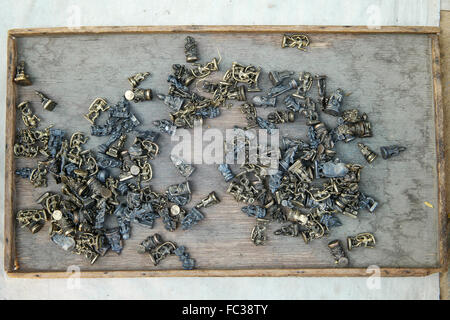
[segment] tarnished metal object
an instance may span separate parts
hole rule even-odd
[[[157,97],[165,103],[172,111],[176,112],[180,110],[183,106],[186,100],[178,96],[177,96],[158,94]]]
[[[170,158],[172,162],[177,169],[180,174],[184,177],[187,178],[194,172],[195,168],[195,167],[190,164],[189,164],[181,158],[174,155],[170,155]]]
[[[286,85],[282,85],[280,84],[274,87],[270,88],[267,95],[271,98],[276,97],[290,90],[295,89],[299,86],[298,82],[294,79],[290,79]]]
[[[282,39],[282,42],[281,47],[284,48],[288,47],[293,48],[297,47],[297,49],[304,51],[306,51],[306,47],[308,47],[310,43],[309,37],[303,34],[295,34],[289,35],[285,34]]]
[[[32,84],[32,83],[29,77],[30,76],[25,73],[25,62],[23,61],[21,61],[17,64],[16,69],[16,74],[14,78],[14,82],[19,85],[24,86],[28,86]]]
[[[406,147],[401,146],[397,145],[392,145],[390,146],[384,146],[380,147],[380,151],[383,159],[385,159],[385,160],[398,155],[402,152],[406,150]]]
[[[264,245],[267,239],[266,231],[269,220],[260,218],[257,218],[255,227],[252,229],[251,234],[251,239],[254,244],[258,246],[259,245]]]
[[[195,265],[195,260],[189,257],[191,256],[187,253],[187,252],[185,247],[183,246],[181,246],[174,250],[175,255],[177,255],[182,263],[182,268],[185,270],[190,270],[194,269]]]
[[[328,98],[326,106],[323,108],[323,112],[324,112],[333,116],[339,116],[341,112],[341,109],[344,95],[342,89],[338,89]]]
[[[18,221],[22,227],[27,227],[33,234],[41,230],[45,223],[48,219],[48,215],[46,209],[29,209],[27,210],[22,210],[18,211],[16,217]]]
[[[41,99],[41,103],[43,108],[48,111],[53,111],[57,104],[57,103],[47,97],[42,93],[38,91],[35,91],[35,94],[39,96]]]
[[[209,62],[204,65],[193,63],[194,67],[191,71],[192,75],[196,78],[204,78],[214,72],[219,70],[218,62],[216,58],[214,58]]]
[[[84,118],[89,121],[92,125],[94,125],[96,120],[99,116],[101,112],[103,112],[107,111],[110,107],[105,99],[101,98],[96,98],[91,104],[88,109],[88,113],[84,115]]]
[[[335,260],[335,263],[339,265],[340,266],[347,266],[349,262],[341,243],[339,240],[334,240],[327,244],[330,250],[330,251]]]
[[[287,79],[291,77],[294,73],[295,72],[287,71],[270,71],[268,75],[271,82],[272,82],[273,86],[277,86],[281,84],[285,78],[286,79]]]
[[[200,221],[204,219],[204,215],[196,208],[195,207],[191,209],[186,216],[182,219],[181,224],[183,230],[186,230],[191,228],[195,225]]]
[[[260,96],[254,96],[252,99],[253,104],[259,107],[261,106],[270,107],[275,107],[276,105],[276,97]]]
[[[361,247],[374,248],[376,243],[376,241],[374,235],[370,233],[366,232],[367,233],[361,233],[353,237],[348,237],[347,240],[348,250],[352,250],[354,248]]]
[[[147,101],[152,100],[152,90],[150,89],[145,89],[135,88],[131,90],[127,90],[124,95],[127,100],[136,102]]]
[[[120,233],[118,228],[113,228],[105,231],[105,236],[110,246],[112,251],[117,252],[115,253],[120,254],[123,248],[123,246]]]
[[[281,124],[295,121],[295,115],[293,111],[276,111],[268,114],[268,121],[275,124]]]
[[[134,88],[135,88],[151,74],[148,72],[142,72],[144,73],[139,73],[135,74],[132,76],[128,78],[128,80],[133,89]]]
[[[186,62],[191,63],[196,61],[199,59],[198,56],[198,50],[197,45],[193,37],[189,36],[188,35],[185,39],[185,43],[184,50],[186,58]]]
[[[228,182],[232,180],[235,176],[232,172],[231,169],[228,164],[221,164],[218,166],[218,170],[220,171],[224,178],[225,182]]]
[[[40,122],[40,118],[35,115],[32,111],[29,106],[29,101],[25,101],[20,103],[17,107],[21,112],[22,114],[22,119],[26,127],[31,128],[36,128]]]
[[[207,208],[219,203],[220,201],[217,197],[214,191],[212,191],[212,192],[208,194],[208,196],[201,200],[201,201],[194,207],[198,209],[201,208]]]
[[[369,147],[361,143],[358,143],[358,147],[360,151],[361,152],[368,163],[371,163],[376,159],[377,155],[376,153],[369,149]]]

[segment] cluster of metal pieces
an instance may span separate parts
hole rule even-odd
[[[131,110],[130,101],[142,101],[142,99],[129,99],[126,94],[112,107],[104,98],[96,98],[91,104],[84,118],[91,123],[91,134],[95,136],[107,136],[107,140],[97,147],[96,152],[82,148],[89,138],[79,131],[67,138],[65,130],[55,129],[51,126],[43,130],[37,129],[40,119],[33,113],[29,102],[25,101],[18,105],[25,127],[18,132],[14,149],[15,155],[19,157],[31,157],[44,156],[46,160],[38,161],[37,168],[24,167],[16,170],[18,176],[28,179],[36,187],[47,187],[47,176],[50,172],[57,184],[61,184],[61,193],[46,192],[36,201],[42,208],[21,210],[17,212],[17,219],[21,226],[28,228],[33,233],[37,233],[48,221],[50,225],[50,237],[53,242],[64,250],[83,255],[93,264],[100,256],[104,256],[110,250],[120,255],[123,248],[123,241],[131,237],[131,225],[134,223],[147,228],[153,228],[155,219],[161,218],[166,230],[174,232],[180,225],[184,231],[191,228],[206,216],[199,211],[220,202],[213,191],[190,210],[182,208],[192,200],[189,181],[169,186],[165,192],[159,193],[151,189],[149,183],[153,176],[153,171],[150,163],[159,153],[159,147],[157,143],[159,132],[148,130],[141,131],[137,129],[140,122]],[[158,243],[158,246],[149,251],[155,264],[168,254],[176,254],[182,262],[185,269],[193,269],[194,263],[183,246],[178,247],[170,243]],[[192,174],[195,168],[182,159],[172,155],[171,159],[178,172],[186,179]],[[134,90],[150,73],[138,73],[128,79]],[[97,123],[101,113],[105,113],[107,117],[104,124]],[[109,227],[105,222],[108,218],[116,221],[116,227]],[[50,99],[44,103],[44,108],[53,105]],[[129,135],[133,135],[135,139],[126,144]]]
[[[194,38],[188,36],[186,39],[185,48],[186,62],[193,64],[191,68],[184,65],[176,64],[172,65],[173,73],[168,77],[169,89],[167,94],[157,94],[158,98],[169,108],[170,115],[170,119],[165,119],[154,121],[154,125],[162,132],[172,135],[175,134],[177,128],[193,128],[195,123],[203,124],[203,119],[211,119],[220,116],[220,107],[228,106],[227,101],[229,100],[246,101],[246,92],[259,91],[258,81],[261,70],[257,67],[250,65],[246,66],[233,61],[231,68],[227,70],[221,81],[217,82],[211,82],[203,79],[219,69],[219,65],[220,59],[213,58],[210,62],[204,64],[196,63],[199,59],[198,52],[198,48]],[[212,96],[211,98],[199,95],[191,91],[190,86],[197,79],[197,84],[202,83],[202,90]]]
[[[231,156],[231,160],[236,160],[234,156],[243,150],[248,152],[255,135],[248,129],[257,127],[268,130],[269,134],[278,124],[294,122],[298,116],[305,117],[308,128],[308,142],[297,138],[284,136],[278,158],[279,162],[278,169],[268,175],[268,167],[259,158],[252,162],[245,162],[238,173],[234,173],[228,164],[220,164],[218,169],[229,184],[227,191],[237,201],[247,204],[241,209],[245,214],[257,220],[249,236],[255,245],[263,245],[267,240],[268,225],[273,221],[287,223],[276,230],[273,234],[302,238],[305,243],[328,236],[332,228],[342,225],[339,214],[356,219],[361,208],[373,213],[379,203],[359,189],[362,166],[354,163],[343,163],[336,156],[335,144],[340,141],[349,142],[357,138],[372,137],[372,129],[366,113],[361,115],[357,109],[342,110],[345,95],[342,89],[338,89],[328,96],[326,92],[326,76],[302,72],[297,79],[293,78],[294,73],[290,71],[271,71],[268,76],[273,85],[265,94],[253,96],[252,103],[246,102],[240,106],[248,125],[240,130],[243,141],[226,147],[227,156]],[[362,246],[367,247],[375,247],[375,238],[369,232],[348,238],[348,249]],[[329,244],[329,248],[339,265],[345,265],[349,262],[340,243],[338,239]],[[287,94],[282,100],[287,110],[277,110],[270,113],[266,119],[257,116],[257,107],[277,107],[277,98],[283,94]],[[398,154],[406,148],[398,146],[381,147],[384,159]],[[368,163],[373,162],[378,155],[360,142],[358,146]],[[338,125],[334,128],[328,128],[321,119],[319,110],[330,116],[336,117]],[[309,95],[315,82],[317,86],[318,96],[317,102]],[[265,151],[275,155],[277,150]],[[286,38],[286,43],[292,43]],[[263,157],[259,152],[257,157]]]
[[[139,244],[137,250],[138,253],[143,254],[148,253],[153,264],[156,266],[164,259],[171,255],[176,255],[182,263],[182,268],[186,270],[190,270],[194,269],[195,265],[195,260],[191,258],[189,254],[184,246],[177,246],[174,242],[168,241],[164,241],[159,234],[155,234],[148,237]]]

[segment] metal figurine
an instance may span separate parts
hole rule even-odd
[[[15,174],[25,179],[28,179],[30,176],[33,170],[33,169],[28,167],[24,167],[24,168],[17,169],[15,170]]]
[[[343,92],[341,89],[337,89],[328,99],[327,101],[327,105],[322,109],[323,111],[324,112],[333,116],[339,116],[341,111],[340,110],[342,106],[343,96],[344,98]]]
[[[291,224],[283,226],[279,229],[275,231],[274,232],[275,235],[280,235],[287,236],[298,237],[300,233],[300,225],[297,223],[291,223]]]
[[[272,82],[273,86],[277,86],[281,84],[282,83],[284,79],[290,78],[294,73],[295,72],[287,71],[270,71],[268,75],[271,82]]]
[[[310,41],[307,35],[300,34],[286,35],[286,33],[283,37],[281,47],[284,48],[288,47],[292,48],[297,47],[297,49],[304,51],[306,51],[306,47],[309,46]]]
[[[225,180],[225,182],[228,182],[232,180],[235,176],[232,172],[231,169],[228,164],[220,164],[218,167],[218,169],[222,174]]]
[[[264,208],[259,206],[251,205],[247,205],[249,206],[242,207],[241,210],[242,212],[247,214],[250,217],[264,218],[266,215],[266,208]]]
[[[43,227],[45,223],[48,219],[47,211],[43,209],[29,209],[27,210],[22,210],[18,211],[17,215],[17,219],[22,227],[27,227],[33,234],[39,231]]]
[[[188,68],[184,65],[176,64],[172,64],[172,68],[174,72],[174,76],[185,86],[189,86],[196,78],[192,74]]]
[[[246,93],[245,86],[241,85],[242,86],[237,86],[231,90],[227,93],[227,99],[229,99],[241,101],[246,101]]]
[[[260,96],[255,96],[252,98],[252,102],[253,102],[255,106],[259,107],[263,106],[268,107],[275,107],[276,105],[276,97]]]
[[[186,248],[183,246],[181,246],[174,250],[175,255],[177,255],[182,263],[182,266],[184,270],[190,270],[194,269],[195,265],[195,260],[191,258],[190,257],[189,253],[186,252]]]
[[[185,39],[185,43],[184,50],[186,57],[186,62],[190,63],[194,62],[198,60],[198,50],[197,45],[193,37],[189,36],[188,35]]]
[[[113,228],[105,231],[105,236],[110,246],[112,251],[117,252],[115,253],[120,254],[123,248],[123,246],[120,233],[118,228]]]
[[[378,202],[373,198],[365,195],[364,193],[360,192],[359,197],[359,204],[360,208],[365,208],[371,213],[373,213],[378,205]]]
[[[105,99],[101,98],[96,98],[91,104],[89,107],[89,112],[83,116],[86,119],[93,125],[95,124],[95,120],[99,117],[100,113],[105,111],[109,109],[110,107]]]
[[[402,152],[406,150],[406,147],[401,146],[397,145],[392,145],[390,146],[384,146],[380,147],[380,151],[383,159],[385,159],[385,160],[398,155]]]
[[[358,143],[358,147],[366,160],[369,163],[371,163],[376,159],[377,155],[376,153],[369,149],[369,147],[361,143]]]
[[[194,206],[188,213],[181,221],[182,229],[185,230],[192,228],[195,225],[200,221],[204,219],[204,215],[196,208]]]
[[[252,229],[251,234],[251,239],[255,245],[264,245],[267,239],[266,232],[268,220],[267,219],[257,218],[256,221],[257,221],[255,227]]]
[[[175,249],[176,249],[176,245],[172,242],[168,241],[163,243],[155,248],[149,252],[150,254],[150,258],[154,265],[156,266],[164,259],[170,255],[173,254]]]
[[[269,135],[270,135],[274,133],[274,130],[277,130],[277,128],[274,123],[268,121],[258,116],[257,115],[256,119],[258,126],[262,129],[268,130],[267,131]]]
[[[349,262],[348,258],[347,258],[344,250],[340,241],[341,240],[335,240],[328,243],[328,245],[329,249],[335,260],[335,263],[339,265],[340,266],[347,266]]]
[[[231,69],[227,70],[223,78],[224,81],[229,82],[239,82],[247,84],[248,86],[247,90],[250,92],[256,92],[261,91],[258,85],[259,75],[260,77],[261,68],[251,65],[245,66],[233,61]]]
[[[268,93],[268,97],[276,97],[290,90],[295,89],[299,86],[299,84],[296,79],[292,79],[285,85],[283,85],[281,84],[277,86],[270,88]]]
[[[320,102],[322,107],[325,107],[327,99],[326,98],[326,80],[327,76],[325,75],[315,75],[315,79],[317,80],[318,91],[319,99]]]
[[[201,201],[194,207],[198,209],[203,208],[207,208],[219,203],[220,201],[217,197],[214,191],[212,191],[212,192],[208,194],[208,196],[201,200]]]
[[[46,97],[43,93],[36,91],[35,90],[35,94],[39,96],[41,98],[41,102],[42,106],[45,110],[52,111],[53,111],[57,104],[57,103],[50,99]]]
[[[187,178],[192,174],[195,169],[196,168],[182,159],[174,155],[170,155],[170,158],[172,162],[177,169],[180,174],[184,177]]]
[[[131,84],[132,88],[135,88],[151,74],[149,72],[145,72],[143,73],[138,73],[128,78],[129,83]]]
[[[198,64],[192,64],[196,67],[192,69],[191,70],[192,75],[196,78],[203,78],[211,74],[211,73],[219,70],[218,62],[216,58],[213,58],[212,61],[204,65]]]
[[[16,107],[21,111],[22,115],[22,119],[26,127],[30,128],[34,128],[37,127],[41,119],[34,114],[29,106],[29,101],[25,101],[21,103]]]
[[[303,99],[307,98],[306,97],[307,92],[311,89],[313,82],[313,76],[308,72],[301,72],[299,76],[299,81],[300,83],[297,89],[297,91],[293,96]]]
[[[32,84],[31,80],[30,80],[28,75],[25,72],[25,63],[24,61],[20,61],[17,66],[16,69],[16,74],[14,80],[15,83],[22,86],[28,86]]]
[[[376,243],[376,241],[374,235],[370,233],[361,233],[353,237],[348,237],[347,240],[348,250],[352,250],[354,248],[361,247],[374,248]]]
[[[295,115],[293,111],[276,111],[268,114],[268,121],[275,124],[280,124],[290,122],[294,122],[295,120]]]
[[[166,133],[172,136],[174,135],[176,131],[176,127],[173,123],[173,122],[169,120],[164,119],[162,120],[157,120],[153,122],[153,126],[154,124],[162,133]]]
[[[289,95],[285,97],[284,102],[287,109],[293,112],[297,112],[301,113],[304,109],[305,111],[305,106],[297,99],[292,95]]]
[[[164,102],[164,104],[168,106],[172,111],[176,112],[180,110],[183,106],[185,102],[185,99],[181,98],[182,97],[169,95],[158,94],[157,97]]]
[[[158,234],[154,234],[154,235],[148,237],[144,240],[138,245],[137,252],[141,254],[148,252],[149,252],[157,247],[163,243],[163,241],[162,237]]]
[[[183,206],[187,204],[191,199],[191,192],[189,184],[189,181],[186,181],[179,184],[176,184],[169,186],[166,192],[169,201],[170,201],[178,205]]]
[[[135,88],[131,90],[127,90],[124,95],[127,100],[130,101],[138,102],[143,101],[147,101],[152,100],[152,90],[150,89],[145,89]]]

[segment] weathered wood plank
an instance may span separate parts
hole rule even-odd
[[[240,212],[241,206],[225,193],[226,185],[214,165],[198,165],[191,179],[194,204],[211,190],[216,190],[222,201],[221,205],[205,210],[206,219],[190,231],[165,232],[159,220],[154,231],[134,226],[131,239],[127,241],[120,257],[110,253],[91,267],[83,258],[60,251],[50,242],[44,230],[33,236],[26,230],[17,228],[17,245],[21,272],[41,273],[66,270],[69,265],[79,265],[83,271],[105,272],[110,276],[120,275],[121,270],[149,275],[152,269],[164,275],[174,275],[180,266],[177,258],[169,259],[156,268],[151,265],[148,258],[135,253],[136,245],[149,234],[159,231],[165,238],[187,246],[201,269],[192,273],[227,275],[239,274],[242,269],[253,269],[255,276],[260,269],[301,269],[308,273],[323,269],[323,275],[351,274],[353,270],[328,269],[335,266],[326,246],[327,241],[365,231],[375,232],[378,242],[377,250],[355,250],[349,253],[352,266],[361,270],[370,265],[391,268],[405,268],[412,273],[398,271],[403,275],[437,271],[441,263],[438,248],[438,202],[435,131],[431,69],[431,41],[426,35],[368,34],[315,34],[308,52],[280,48],[281,33],[199,33],[195,35],[200,48],[201,62],[208,62],[214,57],[222,56],[220,77],[233,61],[263,66],[262,88],[269,88],[267,71],[288,69],[328,74],[328,92],[340,87],[352,94],[346,97],[345,109],[361,105],[360,110],[368,114],[374,128],[374,137],[363,141],[376,150],[379,146],[397,143],[407,146],[408,150],[401,157],[387,161],[381,159],[363,170],[362,189],[380,201],[380,206],[374,217],[363,211],[359,220],[342,217],[344,226],[333,230],[331,237],[305,245],[301,239],[277,237],[271,233],[280,226],[274,222],[269,230],[269,243],[263,247],[255,247],[248,239],[254,221]],[[185,34],[180,33],[126,34],[57,35],[18,38],[19,58],[27,61],[28,70],[34,79],[34,86],[19,88],[19,100],[30,100],[44,127],[52,123],[57,127],[65,127],[70,134],[76,131],[89,132],[89,124],[82,117],[91,101],[101,95],[114,104],[128,87],[126,77],[138,71],[149,71],[153,74],[140,87],[150,87],[157,93],[167,93],[166,77],[171,71],[171,63],[184,63],[183,47]],[[167,159],[173,144],[166,135],[160,141],[161,155],[152,163],[155,175],[152,185],[156,190],[163,190],[167,185],[183,181]],[[133,104],[133,110],[143,122],[142,128],[151,128],[151,121],[169,116],[167,110],[160,101]],[[16,179],[17,189],[15,201],[18,209],[37,206],[33,203],[44,190],[32,188],[27,181]],[[222,130],[245,123],[239,110],[235,107],[224,111],[220,118],[206,121],[205,130],[209,126]],[[354,143],[338,145],[337,149],[343,160],[365,163]],[[54,112],[43,111],[33,90],[41,90],[59,103]],[[281,129],[284,134],[305,137],[306,127],[303,118]],[[105,139],[92,137],[87,147],[95,147]],[[17,166],[31,165],[33,161],[18,158]],[[328,124],[335,125],[335,118],[323,117]],[[434,203],[435,209],[424,207],[423,201]],[[259,275],[276,275],[278,271],[268,270]],[[51,181],[49,188],[57,192],[59,187]],[[272,110],[257,110],[263,117]],[[289,275],[305,274],[297,271]]]

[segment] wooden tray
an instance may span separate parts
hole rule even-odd
[[[8,39],[5,217],[5,270],[11,277],[68,277],[67,267],[78,265],[84,277],[197,276],[368,276],[367,266],[378,265],[382,276],[423,276],[447,269],[447,256],[444,175],[443,108],[441,93],[438,27],[385,27],[374,29],[362,27],[278,26],[157,26],[151,27],[101,27],[34,29],[9,30]],[[49,239],[45,229],[34,235],[16,225],[15,212],[23,208],[37,208],[35,201],[46,189],[35,189],[26,181],[14,176],[15,167],[33,166],[35,160],[13,158],[13,148],[16,128],[23,125],[16,115],[16,104],[24,100],[30,100],[44,127],[52,123],[67,130],[69,134],[77,131],[90,132],[89,124],[82,116],[95,97],[103,97],[114,104],[128,87],[127,77],[137,72],[150,71],[153,75],[144,83],[156,93],[167,93],[167,78],[173,63],[184,63],[183,40],[187,34],[193,34],[198,42],[202,64],[221,54],[220,71],[215,76],[220,77],[233,61],[263,67],[261,88],[269,88],[267,71],[289,69],[297,72],[306,71],[328,75],[327,92],[339,87],[352,94],[345,98],[345,108],[357,107],[368,115],[373,125],[374,137],[362,140],[374,148],[398,142],[409,149],[399,157],[385,161],[381,159],[363,169],[362,190],[376,198],[381,204],[374,215],[362,211],[358,219],[342,217],[343,226],[333,229],[329,238],[316,240],[306,246],[301,238],[273,236],[277,223],[270,224],[267,246],[254,246],[248,238],[255,221],[240,212],[241,205],[225,192],[227,185],[214,165],[198,165],[196,171],[190,178],[194,203],[212,190],[216,191],[222,201],[220,205],[203,210],[207,218],[191,230],[167,233],[158,219],[153,231],[133,225],[131,240],[127,240],[121,256],[109,252],[92,266],[82,257],[59,250]],[[157,267],[153,266],[146,255],[136,254],[135,246],[148,235],[158,231],[165,238],[186,246],[199,267],[191,271],[183,271],[177,258],[167,259]],[[325,244],[337,238],[345,242],[346,236],[368,231],[374,233],[377,239],[376,250],[362,249],[349,252],[350,268],[337,268]],[[163,135],[160,140],[161,154],[152,163],[154,174],[152,187],[160,191],[170,184],[183,181],[167,158],[172,148],[168,135]],[[153,120],[167,118],[168,111],[161,101],[155,100],[132,105],[142,124],[140,128],[151,128]],[[307,32],[312,40],[307,52],[280,48],[282,34],[289,32]],[[220,118],[209,120],[203,125],[223,129],[245,124],[238,107],[224,109]],[[336,148],[343,161],[365,164],[354,142],[346,144],[340,142]],[[25,60],[34,85],[28,87],[16,86],[13,81],[17,60]],[[53,112],[43,111],[33,90],[41,90],[59,103]],[[281,128],[283,134],[302,137],[307,133],[304,118]],[[92,136],[86,148],[94,148],[106,139]],[[59,187],[49,178],[49,190],[59,191]],[[432,203],[434,208],[425,207],[424,200]],[[265,117],[270,110],[258,110]],[[334,120],[324,117],[327,123]]]

